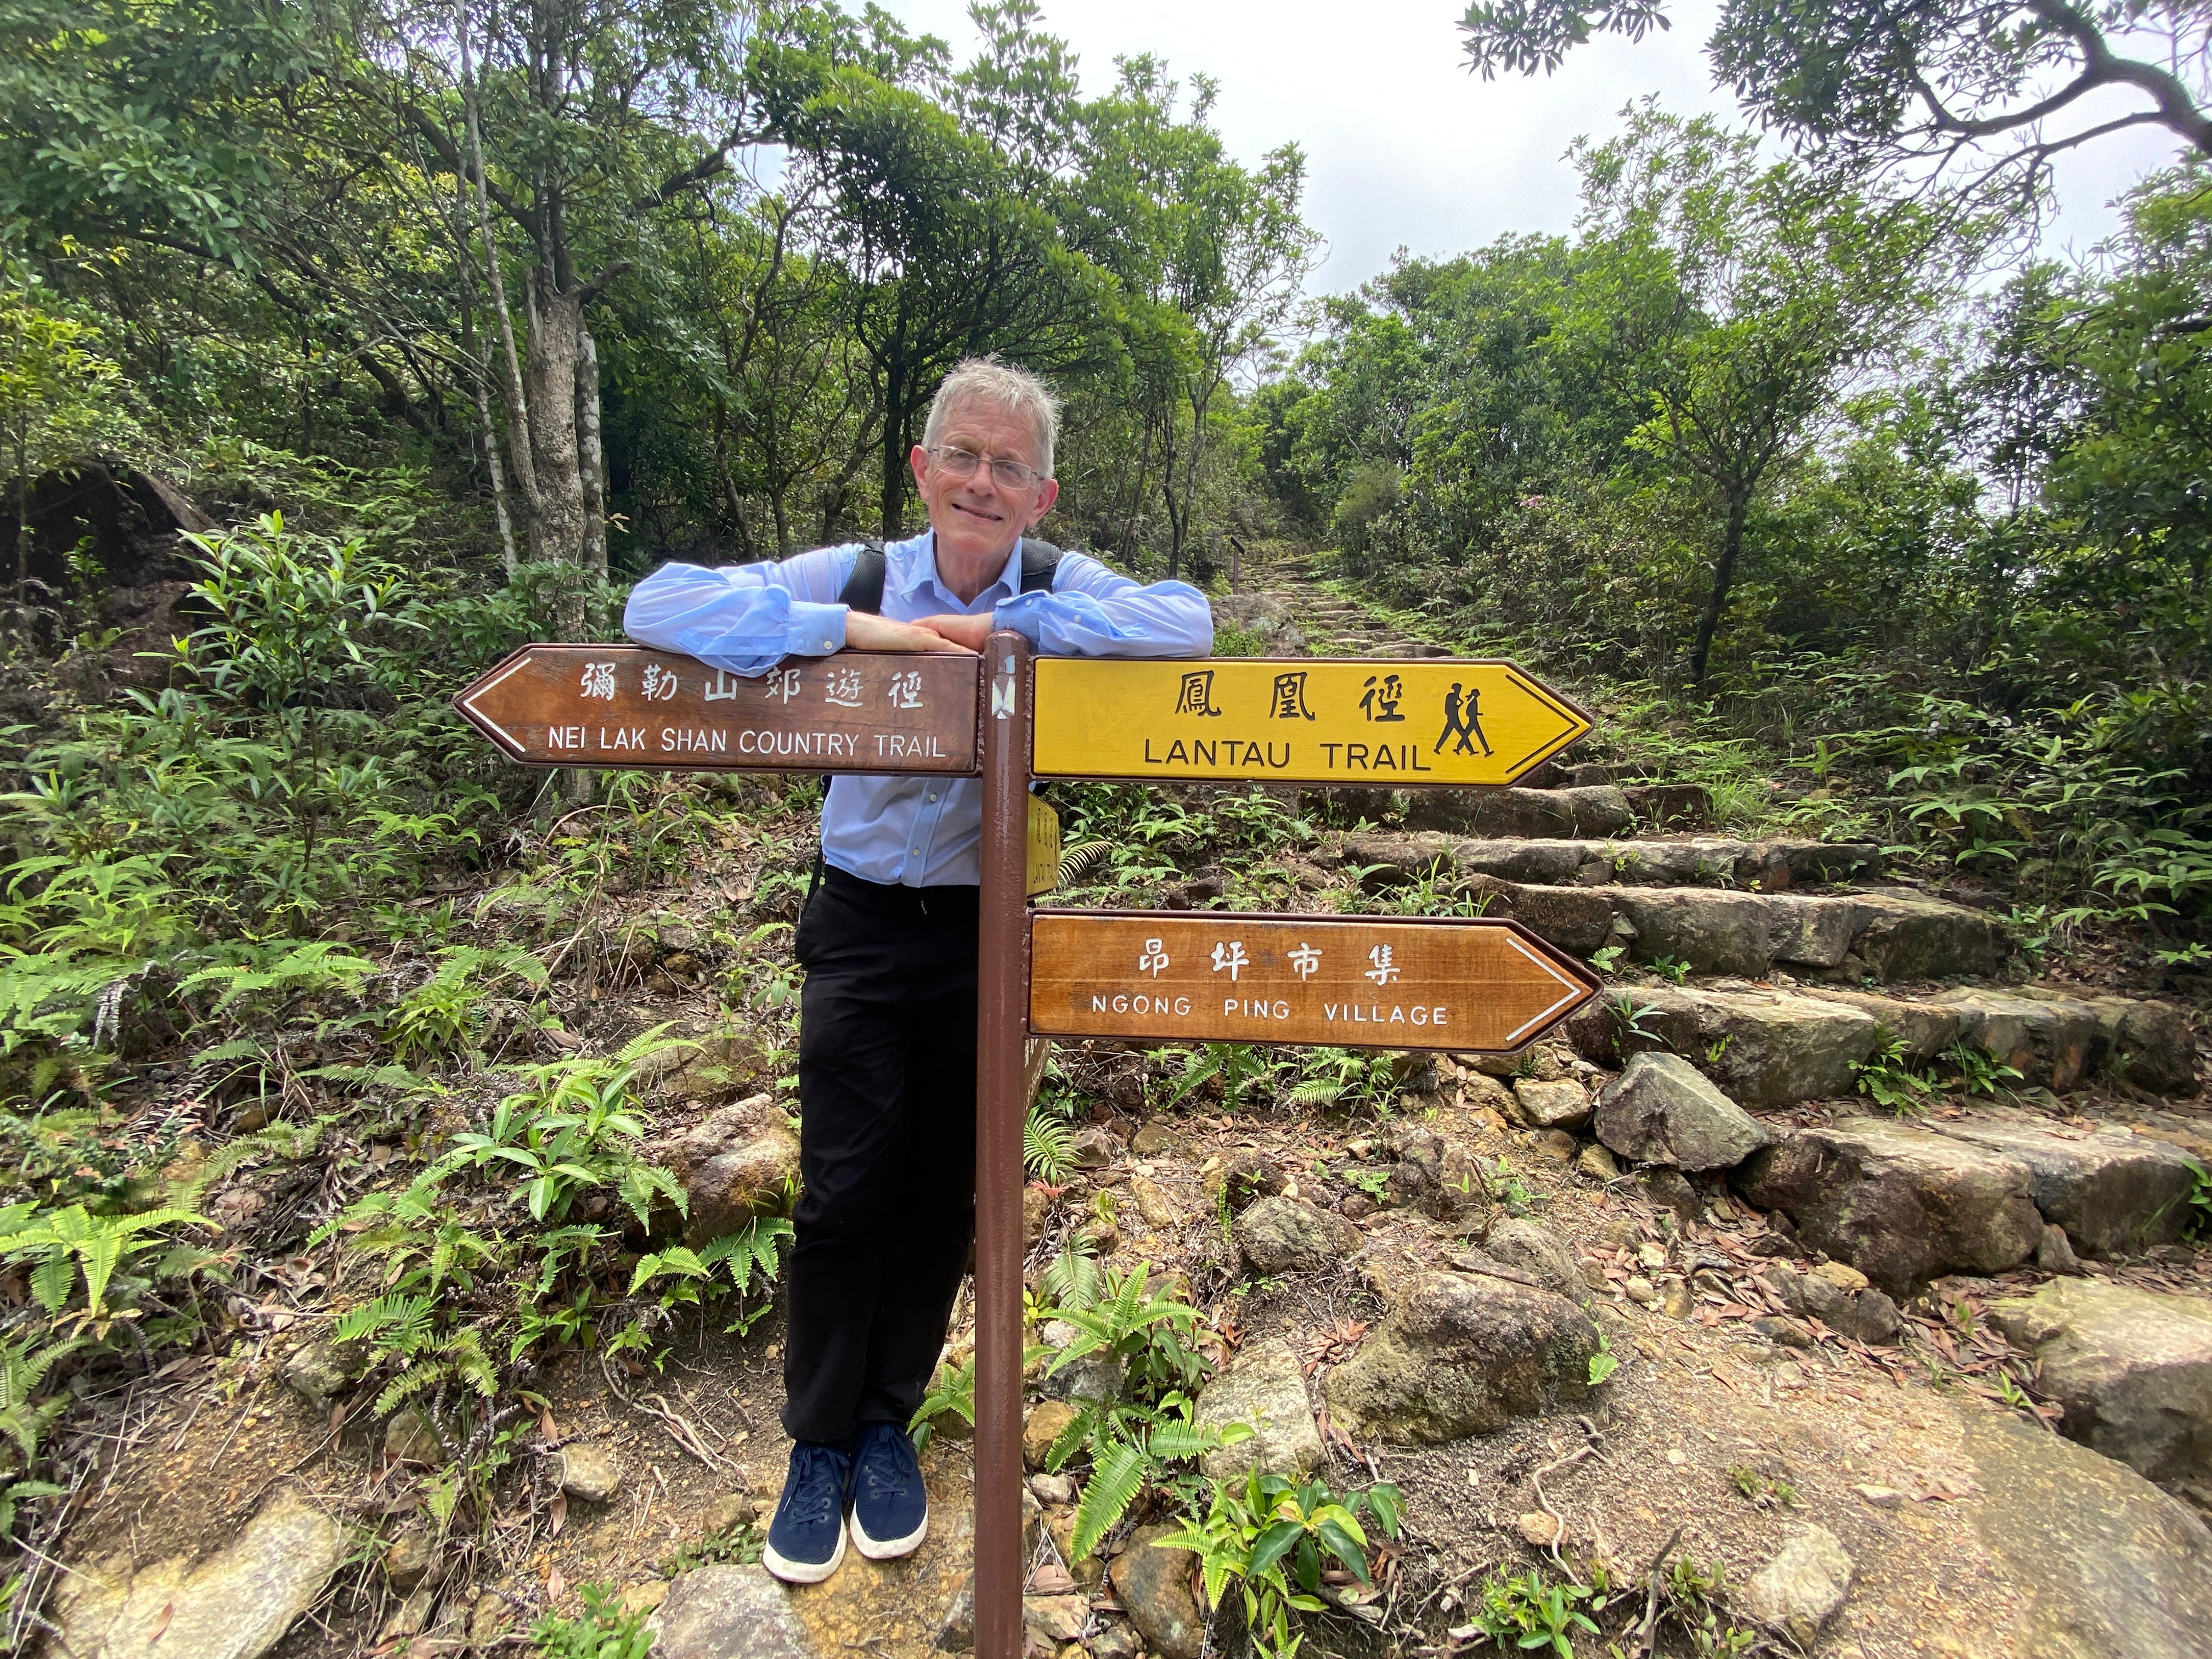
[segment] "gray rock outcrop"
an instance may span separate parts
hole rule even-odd
[[[1614,1152],[1641,1163],[1663,1164],[1693,1171],[1734,1168],[1771,1139],[1761,1127],[1686,1060],[1675,1054],[1645,1053],[1632,1055],[1622,1074],[1601,1092],[1594,1121],[1597,1139]]]
[[[1893,1295],[1948,1272],[1996,1273],[2027,1261],[2039,1243],[2044,1222],[2029,1194],[2031,1173],[2027,1164],[1923,1128],[1870,1118],[1853,1117],[1796,1131],[1754,1155],[1735,1173],[1735,1184],[1753,1204],[1787,1213],[1807,1243],[1850,1263]]]
[[[1785,1633],[1801,1647],[1809,1647],[1823,1626],[1840,1610],[1848,1595],[1853,1577],[1853,1565],[1838,1540],[1825,1528],[1809,1524],[1794,1534],[1773,1558],[1753,1574],[1736,1603],[1740,1610],[1755,1621]]]
[[[2085,1278],[2053,1279],[2028,1296],[1991,1303],[1987,1316],[2010,1342],[2036,1358],[2038,1391],[2063,1406],[2067,1435],[2154,1480],[2202,1480],[2212,1475],[2212,1300],[2155,1292]]]
[[[1577,1399],[1588,1393],[1588,1361],[1600,1346],[1596,1328],[1571,1302],[1553,1292],[1488,1276],[1431,1273],[1414,1281],[1353,1357],[1330,1373],[1324,1391],[1333,1418],[1361,1438],[1422,1445],[1495,1431],[1514,1418],[1533,1414],[1559,1399]]]
[[[1206,1474],[1220,1481],[1241,1480],[1255,1465],[1269,1473],[1302,1479],[1322,1461],[1323,1449],[1307,1395],[1302,1366],[1288,1342],[1277,1339],[1251,1344],[1206,1387],[1198,1401],[1194,1421],[1202,1429],[1216,1430],[1239,1422],[1253,1427],[1253,1437],[1209,1453],[1202,1463]]]
[[[1931,1122],[1936,1132],[2019,1160],[2032,1170],[2030,1194],[2045,1218],[2063,1227],[2074,1247],[2096,1255],[2134,1251],[2179,1240],[2188,1222],[2195,1176],[2188,1158],[2176,1147],[2109,1126],[2087,1132],[2069,1129],[2024,1113],[1986,1113],[1963,1121]]]
[[[1258,1274],[1322,1272],[1358,1248],[1364,1240],[1357,1229],[1340,1217],[1294,1199],[1273,1195],[1253,1202],[1233,1224],[1233,1237],[1244,1261]]]

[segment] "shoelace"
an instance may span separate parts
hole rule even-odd
[[[905,1456],[898,1455],[899,1449],[887,1434],[879,1438],[890,1449],[888,1455],[864,1457],[860,1464],[861,1476],[867,1485],[872,1501],[888,1501],[905,1495],[913,1473],[911,1453]]]
[[[840,1460],[832,1451],[819,1448],[799,1448],[794,1454],[794,1477],[786,1511],[793,1521],[802,1526],[820,1525],[842,1515],[844,1480]]]

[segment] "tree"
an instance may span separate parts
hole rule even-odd
[[[2160,126],[2203,156],[2212,153],[2212,12],[2189,0],[1726,0],[1707,50],[1717,75],[1767,125],[1788,131],[1805,149],[1854,168],[1869,164],[1949,162],[1966,153],[1996,156],[1989,175],[2032,191],[2052,155],[2132,127]],[[1461,23],[1470,70],[1481,74],[1553,72],[1570,49],[1603,32],[1637,40],[1668,26],[1665,0],[1472,0]],[[2092,94],[2117,88],[2136,95],[2137,108],[2094,118],[2081,112]]]
[[[48,470],[83,457],[90,444],[118,430],[114,404],[121,377],[118,365],[96,350],[100,336],[84,319],[52,309],[36,283],[15,269],[0,266],[7,287],[0,292],[0,462],[15,487],[15,528],[14,555],[15,605],[19,619],[28,604],[30,540],[29,489],[33,478]]]
[[[1691,681],[1700,683],[1736,572],[1752,509],[1780,463],[1802,450],[1820,434],[1850,379],[1902,348],[1941,293],[1933,278],[1940,248],[1936,216],[1909,202],[1869,197],[1839,182],[1816,180],[1794,164],[1761,164],[1753,137],[1664,114],[1648,104],[1636,110],[1622,138],[1576,152],[1583,178],[1583,268],[1562,331],[1562,348],[1591,350],[1632,377],[1651,410],[1629,444],[1711,488],[1721,521],[1711,580],[1687,661]]]

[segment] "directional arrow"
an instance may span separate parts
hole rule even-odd
[[[456,710],[514,759],[533,765],[865,774],[975,773],[979,663],[976,658],[949,654],[845,652],[823,659],[791,659],[759,678],[742,678],[709,668],[695,659],[629,645],[532,644],[514,653],[454,697]]]
[[[1595,995],[1601,982],[1582,965],[1511,921],[1318,917],[1210,913],[1039,911],[1032,917],[1030,1030],[1042,1035],[1509,1052],[1523,1047]]]
[[[1510,784],[1589,732],[1591,720],[1577,705],[1506,661],[1457,659],[1226,659],[1201,661],[1052,659],[1036,662],[1034,771],[1039,776],[1277,781],[1375,787]]]

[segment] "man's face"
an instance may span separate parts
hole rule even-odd
[[[957,477],[924,447],[916,446],[909,456],[920,494],[936,537],[936,554],[941,573],[949,580],[988,580],[1003,568],[1017,540],[1046,515],[1057,495],[1056,480],[1037,479],[1021,488],[1009,488],[994,477],[993,461],[1014,461],[1034,470],[1036,464],[1035,432],[1029,421],[1015,413],[986,405],[958,405],[949,413],[937,446],[939,450],[956,448],[983,459],[967,477]]]

